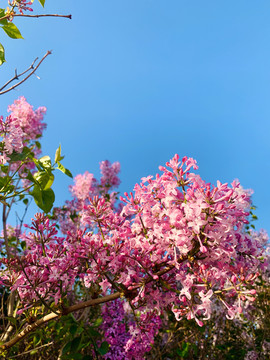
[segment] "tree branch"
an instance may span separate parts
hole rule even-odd
[[[31,64],[29,68],[20,74],[17,74],[16,69],[15,72],[15,76],[11,79],[5,84],[0,88],[0,95],[2,95],[14,89],[20,85],[24,82],[31,76],[32,76],[41,64],[45,59],[46,57],[52,53],[52,51],[47,51],[47,52],[35,67],[34,68],[34,64],[37,60],[36,58],[32,64]],[[20,76],[24,75],[26,73],[31,70],[32,68],[32,70],[27,76],[17,83],[5,90],[2,89],[6,88],[12,81],[17,80],[18,80]]]
[[[10,19],[16,17],[26,17],[31,18],[48,17],[60,17],[72,19],[72,15],[71,14],[67,15],[55,14],[39,14],[35,15],[23,14],[10,14],[3,16],[0,20],[1,21],[5,19],[9,20]]]
[[[9,85],[12,81],[17,80],[26,73],[32,69],[34,69],[34,65],[35,63],[38,59],[37,57],[33,62],[29,67],[29,68],[22,72],[23,73],[17,74],[17,69],[15,69],[15,73],[14,77],[7,81],[0,89],[0,91],[1,91]]]
[[[93,306],[114,300],[120,297],[121,295],[118,291],[116,293],[99,298],[95,299],[91,299],[87,301],[73,305],[69,307],[63,309],[63,311],[58,311],[54,313],[50,313],[46,315],[32,324],[27,325],[25,328],[12,339],[4,344],[0,345],[0,350],[6,350],[10,348],[29,334],[41,326],[54,319],[59,318],[70,313],[92,306]]]

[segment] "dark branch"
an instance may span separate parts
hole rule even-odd
[[[37,57],[33,62],[29,67],[29,68],[22,72],[23,73],[17,74],[17,69],[15,69],[15,74],[13,78],[12,78],[3,85],[0,89],[1,92],[4,88],[5,88],[12,82],[15,80],[19,80],[19,77],[23,76],[26,73],[32,69],[34,69],[34,65],[35,63],[38,59]]]
[[[67,15],[55,14],[42,14],[32,15],[18,14],[14,14],[13,17],[17,16],[33,18],[46,17],[60,17],[72,19],[72,15],[71,14]]]
[[[0,17],[0,21],[5,19],[10,20],[15,17],[26,17],[31,18],[48,17],[61,17],[65,18],[72,19],[72,15],[71,14],[67,15],[55,14],[39,14],[35,15],[21,14],[9,14],[7,15],[6,15],[1,18]]]
[[[51,51],[47,51],[47,52],[35,67],[34,65],[38,58],[34,60],[30,67],[23,72],[19,74],[17,74],[17,70],[15,70],[15,76],[12,78],[5,84],[0,88],[0,95],[2,95],[14,89],[20,85],[24,82],[31,76],[32,76],[41,64],[45,59],[46,57],[52,53]],[[19,78],[28,72],[30,71],[30,73],[20,81],[15,84],[7,89],[5,90],[4,90],[12,81],[19,80]]]

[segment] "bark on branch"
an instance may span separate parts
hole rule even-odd
[[[19,17],[35,18],[44,17],[61,17],[65,18],[72,19],[72,15],[71,14],[67,15],[57,14],[39,14],[35,15],[23,14],[8,14],[0,18],[0,22],[1,21],[5,19],[9,20],[10,18]]]
[[[62,311],[57,311],[53,313],[50,313],[33,323],[28,325],[19,333],[15,337],[9,341],[1,345],[0,348],[2,350],[6,350],[10,348],[29,334],[41,326],[54,319],[60,318],[65,315],[88,307],[93,306],[100,304],[117,299],[121,296],[120,292],[116,292],[116,293],[99,298],[95,299],[91,299],[87,301],[76,304],[66,308]]]

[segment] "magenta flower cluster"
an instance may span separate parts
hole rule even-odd
[[[151,350],[151,346],[154,342],[154,339],[158,332],[162,324],[160,317],[153,311],[146,312],[139,315],[140,319],[139,323],[135,321],[130,308],[129,308],[128,304],[120,300],[115,300],[117,301],[108,303],[103,307],[102,312],[103,319],[102,328],[104,331],[104,335],[106,340],[110,345],[108,353],[103,357],[106,359],[124,360],[143,359],[145,353]]]
[[[240,316],[255,299],[255,280],[268,266],[265,256],[266,234],[246,231],[251,203],[251,192],[243,189],[238,181],[233,181],[231,185],[217,181],[216,185],[209,184],[193,171],[198,169],[195,159],[175,155],[157,175],[145,177],[134,187],[134,191],[122,197],[119,205],[115,189],[120,183],[119,177],[120,164],[104,161],[100,164],[101,180],[95,179],[93,174],[86,172],[75,177],[75,184],[70,188],[73,198],[62,208],[55,209],[53,222],[43,214],[36,214],[31,224],[19,239],[25,242],[25,250],[22,255],[4,259],[1,280],[12,291],[17,290],[23,305],[21,312],[32,306],[38,301],[52,301],[56,304],[65,298],[73,288],[76,281],[86,288],[98,286],[100,295],[119,293],[125,300],[107,304],[103,309],[103,330],[111,349],[106,358],[122,359],[143,358],[142,354],[148,351],[161,324],[161,316],[169,310],[173,311],[176,319],[194,319],[200,326],[212,316],[213,311],[224,313],[229,320]],[[3,137],[1,161],[5,163],[12,151],[21,152],[24,144],[40,136],[45,126],[42,122],[45,108],[35,110],[21,98],[10,107],[11,114],[4,123],[1,118],[0,130]],[[128,322],[128,330],[124,331],[124,324]],[[57,222],[62,234],[58,235]]]
[[[21,235],[27,246],[24,256],[19,259],[12,259],[5,276],[12,289],[17,289],[25,303],[38,298],[37,294],[45,299],[53,297],[56,302],[72,288],[75,278],[79,277],[86,287],[98,283],[104,295],[117,290],[123,293],[133,307],[143,312],[149,309],[155,309],[160,315],[166,308],[171,307],[178,321],[182,318],[195,319],[199,325],[203,325],[203,320],[209,319],[217,300],[221,302],[227,317],[231,319],[241,313],[248,303],[254,300],[253,284],[261,269],[268,265],[261,259],[264,249],[260,233],[252,236],[244,231],[250,205],[250,194],[242,189],[239,183],[234,181],[231,186],[218,182],[216,186],[212,186],[190,171],[191,167],[198,167],[193,159],[184,158],[181,162],[177,155],[166,165],[169,169],[161,167],[162,174],[155,177],[143,178],[141,184],[136,184],[134,193],[126,194],[122,200],[125,204],[120,214],[115,210],[108,198],[97,194],[97,189],[88,197],[74,198],[72,202],[74,212],[78,205],[76,218],[72,217],[66,222],[61,218],[61,223],[65,222],[65,238],[58,237],[56,227],[43,215],[37,215],[28,233]],[[97,182],[87,174],[88,190]],[[78,194],[77,182],[72,193]]]
[[[10,6],[15,7],[17,7],[20,13],[21,14],[23,15],[25,11],[33,11],[32,7],[33,1],[21,0],[9,0],[8,2]]]

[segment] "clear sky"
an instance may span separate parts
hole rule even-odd
[[[159,165],[163,164],[176,153],[193,157],[198,161],[200,175],[209,182],[230,182],[237,177],[244,187],[254,189],[253,199],[259,219],[255,227],[264,227],[270,234],[270,139],[270,2],[249,0],[228,1],[206,0],[89,0],[85,2],[66,0],[46,0],[45,13],[72,13],[73,20],[52,18],[30,19],[15,19],[25,40],[11,40],[2,31],[0,41],[5,46],[7,62],[0,69],[1,84],[13,75],[14,69],[23,70],[38,56],[42,57],[48,49],[54,51],[38,71],[39,80],[34,76],[17,90],[0,98],[1,114],[6,114],[7,105],[23,94],[33,106],[47,106],[46,121],[48,125],[43,141],[43,153],[53,156],[60,142],[65,156],[64,164],[74,175],[88,171],[98,175],[101,160],[120,161],[122,182],[120,192],[131,191],[141,177],[156,173]],[[59,173],[54,187],[57,205],[61,205],[68,196],[68,187],[73,181]],[[36,0],[36,7],[43,14],[43,10]],[[1,5],[6,6],[6,1],[0,0]]]

